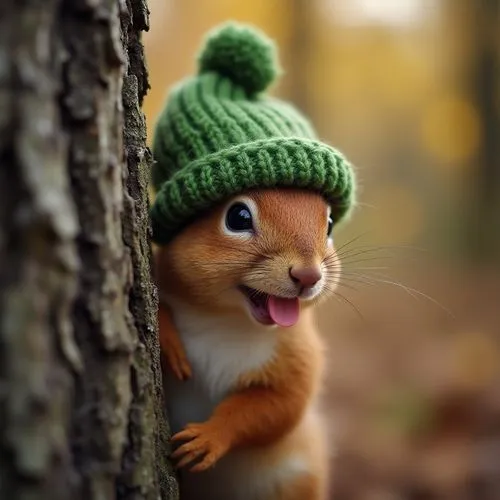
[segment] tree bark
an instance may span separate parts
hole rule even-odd
[[[149,27],[145,0],[1,0],[0,13],[0,497],[11,500],[68,499],[177,499],[177,484],[167,461],[169,427],[164,416],[156,316],[157,296],[151,277],[147,188],[151,155],[145,144],[145,125],[141,107],[148,85],[140,34]]]

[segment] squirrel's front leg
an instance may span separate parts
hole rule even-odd
[[[186,466],[196,460],[201,460],[192,467],[191,471],[202,471],[212,466],[229,451],[233,449],[271,444],[292,430],[301,418],[311,392],[308,382],[305,378],[303,381],[297,380],[272,386],[251,386],[234,393],[220,403],[209,420],[203,423],[188,424],[184,429],[172,437],[172,441],[186,441],[171,456],[178,461],[178,467]]]
[[[164,355],[169,366],[178,379],[183,380],[191,377],[192,371],[180,338],[171,317],[170,312],[165,304],[160,303],[158,314],[159,326],[159,337],[161,350]]]

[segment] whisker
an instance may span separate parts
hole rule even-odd
[[[387,249],[372,247],[366,247],[360,246],[362,247],[357,247],[350,249],[345,250],[341,252],[336,251],[333,255],[338,258],[344,258],[359,254],[372,253],[378,252],[387,251]]]
[[[351,307],[356,313],[359,318],[364,322],[366,322],[366,320],[362,314],[356,306],[348,299],[345,296],[338,292],[330,288],[328,291],[334,296],[339,298],[341,299]]]
[[[407,285],[388,279],[381,279],[376,276],[372,277],[357,273],[346,273],[342,278],[352,281],[356,281],[355,277],[362,282],[372,285],[377,284],[385,284],[392,285],[398,288],[401,288],[413,298],[418,300],[418,297],[424,298],[438,307],[449,315],[450,317],[455,318],[455,315],[447,308],[437,300],[421,291]],[[382,275],[383,278],[387,278],[388,276]]]
[[[343,287],[357,292],[358,291],[355,287],[339,281],[334,281],[333,279],[333,284],[337,287]],[[326,290],[329,291],[329,288],[325,287]],[[333,292],[334,290],[335,289],[330,290]]]
[[[384,257],[380,256],[375,256],[377,257],[368,257],[362,258],[355,260],[340,260],[328,262],[329,261],[325,262],[325,266],[329,266],[340,265],[344,267],[348,265],[350,265],[365,262],[371,262],[383,259]],[[385,258],[389,258],[390,257],[385,257]]]
[[[356,270],[386,270],[390,268],[386,266],[370,266],[368,267],[364,267],[356,268]]]
[[[350,276],[342,276],[341,279],[342,282],[347,282],[360,284],[371,285],[375,285],[376,283],[375,281],[371,281],[367,279],[358,278],[354,278]]]
[[[388,254],[376,253],[378,251],[371,249],[365,250],[359,250],[350,252],[343,255],[336,254],[332,254],[327,257],[327,260],[335,262],[336,261],[346,262],[347,261],[354,258],[366,256],[370,258],[380,258],[378,259],[387,258],[392,258],[396,257],[392,254]]]
[[[380,253],[384,252],[388,256],[395,258],[396,257],[395,251],[402,249],[409,249],[427,253],[427,250],[422,248],[417,247],[400,245],[384,246],[372,246],[364,245],[362,246],[358,246],[354,248],[348,248],[343,251],[338,250],[328,258],[331,260],[342,260],[344,261],[350,258],[367,253],[369,254]],[[404,255],[405,260],[414,260],[414,258],[408,255]],[[385,258],[384,254],[377,258]],[[399,252],[396,256],[400,257],[402,256]]]
[[[415,297],[414,293],[415,294],[429,301],[435,305],[448,314],[452,318],[456,319],[456,316],[446,307],[434,298],[423,292],[407,285],[401,283],[395,282],[388,280],[378,280],[379,283],[383,283],[392,285],[401,288],[407,292],[411,296]]]
[[[364,236],[365,236],[370,233],[369,232],[365,232],[355,237],[343,244],[335,250],[338,252],[349,245],[357,241]]]
[[[359,245],[353,248],[356,249],[367,249],[369,248],[379,250],[410,250],[419,252],[424,253],[428,253],[428,249],[411,245],[371,245],[365,244],[367,245]],[[339,251],[348,245],[343,245],[336,250]],[[348,250],[354,250],[349,248]]]

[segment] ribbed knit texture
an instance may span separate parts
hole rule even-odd
[[[332,212],[337,221],[344,217],[354,202],[354,177],[351,167],[338,151],[318,141],[314,131],[306,119],[292,106],[282,101],[260,95],[279,73],[274,44],[262,33],[254,28],[230,22],[210,34],[199,57],[199,74],[174,88],[156,126],[153,144],[154,164],[152,174],[153,184],[157,194],[151,210],[154,242],[165,244],[195,216],[232,196],[253,188],[295,187],[313,190],[323,195],[332,208]]]

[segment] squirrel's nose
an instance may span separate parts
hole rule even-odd
[[[307,267],[300,267],[294,266],[290,268],[289,274],[293,282],[299,284],[303,287],[312,288],[322,277],[322,273],[320,268],[315,266]]]

